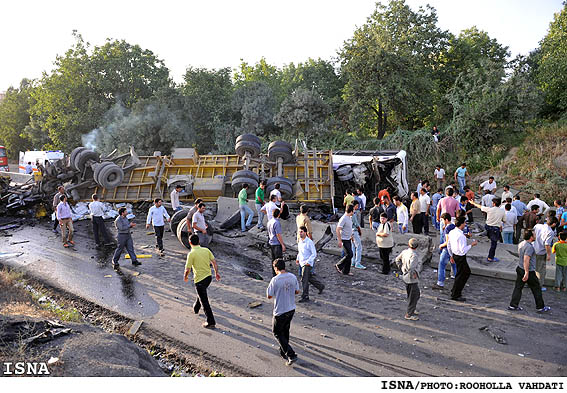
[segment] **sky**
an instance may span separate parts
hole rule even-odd
[[[86,2],[73,0],[37,1],[20,0],[3,2],[0,8],[0,49],[2,56],[0,71],[0,91],[4,91],[10,86],[18,86],[22,78],[37,79],[54,68],[53,63],[57,55],[62,55],[75,43],[71,32],[76,29],[90,45],[102,45],[107,38],[122,39],[150,50],[166,63],[175,82],[180,82],[187,67],[221,68],[226,67],[237,68],[242,60],[254,64],[264,56],[269,63],[280,67],[286,64],[303,62],[309,58],[332,60],[344,42],[351,37],[356,28],[364,24],[375,8],[375,0],[288,0],[284,1],[254,0],[163,1],[131,0],[101,0]],[[475,25],[509,48],[513,57],[517,54],[527,54],[536,47],[547,31],[554,14],[562,9],[562,0],[406,0],[413,10],[430,3],[437,11],[440,28],[456,33]]]

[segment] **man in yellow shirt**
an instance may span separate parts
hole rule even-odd
[[[205,314],[207,318],[207,322],[203,323],[203,327],[213,329],[216,323],[208,300],[207,289],[212,280],[212,276],[210,266],[211,263],[215,272],[215,277],[218,282],[221,278],[218,272],[218,267],[213,255],[210,250],[199,245],[199,237],[193,234],[190,238],[191,251],[187,254],[187,261],[185,266],[184,281],[188,283],[188,278],[191,268],[193,271],[194,281],[197,294],[197,298],[193,306],[193,310],[197,315],[202,305]]]
[[[312,228],[310,219],[307,214],[309,210],[309,208],[305,205],[301,205],[300,208],[300,214],[296,217],[297,231],[297,240],[299,243],[300,237],[300,233],[299,235],[300,229],[304,225],[307,229],[307,237],[309,237],[312,241],[313,239],[312,233]]]
[[[345,208],[345,210],[347,206],[351,205],[354,200],[353,190],[347,189],[345,193],[345,198],[344,196],[343,204]]]

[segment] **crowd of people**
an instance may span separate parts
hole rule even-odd
[[[498,262],[496,251],[498,243],[518,244],[519,261],[516,270],[516,281],[508,310],[521,310],[519,303],[524,285],[528,284],[534,296],[537,311],[541,313],[551,310],[544,303],[543,296],[546,267],[552,253],[556,254],[556,273],[554,290],[566,292],[567,283],[567,210],[562,200],[554,200],[555,211],[536,195],[526,204],[506,186],[500,198],[493,195],[497,188],[494,176],[480,184],[477,190],[483,194],[479,199],[469,185],[470,179],[465,162],[454,173],[452,181],[446,181],[446,171],[438,164],[434,173],[436,189],[426,180],[420,181],[408,207],[392,189],[380,190],[368,212],[368,224],[375,234],[384,276],[390,274],[392,265],[397,265],[406,288],[408,301],[405,319],[419,321],[417,306],[420,295],[419,280],[423,262],[417,253],[419,239],[410,238],[406,249],[391,262],[390,257],[395,244],[394,233],[406,234],[411,229],[412,233],[439,237],[439,258],[437,280],[432,286],[433,290],[445,290],[447,265],[451,266],[451,276],[454,280],[449,299],[460,302],[466,301],[463,292],[471,272],[466,254],[479,243],[474,239],[469,245],[473,225],[478,226],[474,221],[473,208],[480,208],[485,218],[484,230],[490,242],[486,263]],[[270,249],[272,278],[267,289],[267,297],[274,300],[272,331],[280,346],[280,354],[290,365],[298,358],[289,344],[289,332],[295,309],[295,296],[300,294],[299,303],[309,302],[310,284],[322,293],[326,286],[316,273],[315,263],[317,255],[307,206],[302,205],[296,218],[297,230],[297,275],[287,271],[284,256],[286,249],[280,219],[289,217],[289,211],[277,184],[265,200],[266,183],[262,180],[253,195],[258,218],[257,229],[266,230]],[[198,198],[185,216],[191,250],[187,256],[184,277],[185,282],[192,271],[197,297],[192,307],[196,315],[202,308],[206,316],[205,328],[214,328],[216,324],[206,290],[212,281],[211,265],[216,279],[220,281],[219,268],[213,254],[208,248],[207,224],[204,215],[207,206]],[[342,257],[334,267],[340,275],[352,275],[351,268],[366,270],[362,262],[363,251],[361,238],[367,202],[363,189],[346,190],[343,202],[344,212],[336,227],[337,244],[342,250]],[[120,257],[125,248],[134,266],[141,265],[134,251],[131,230],[136,224],[128,220],[126,208],[122,207],[114,223],[117,232],[116,249],[112,259],[114,268],[118,268]],[[57,216],[53,230],[60,227],[64,247],[74,246],[71,212],[64,189],[61,185],[52,203]],[[156,238],[156,249],[160,255],[164,254],[163,236],[165,223],[170,217],[160,198],[156,198],[147,215],[146,228],[153,227]],[[115,245],[104,224],[102,204],[97,195],[93,195],[90,207],[94,236],[97,247]],[[238,195],[242,233],[251,228],[254,212],[248,207],[249,185],[244,185]],[[170,194],[174,212],[182,209],[179,200],[180,186]],[[268,221],[264,227],[264,216]]]

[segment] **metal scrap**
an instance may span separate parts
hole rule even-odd
[[[495,330],[500,330],[503,334],[504,332],[502,329],[494,328],[488,325],[479,328],[480,331],[484,331],[490,335],[496,342],[500,344],[506,345],[508,344],[506,339],[502,335],[497,333]]]

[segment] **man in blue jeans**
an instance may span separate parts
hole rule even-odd
[[[444,228],[441,234],[440,239],[440,243],[439,247],[440,253],[440,258],[438,268],[438,282],[431,287],[435,290],[440,290],[444,289],[444,283],[446,275],[446,267],[449,262],[450,264],[450,256],[447,249],[448,241],[448,235],[456,226],[451,221],[451,217],[449,213],[443,213],[440,218],[442,219],[441,226]],[[454,276],[456,276],[456,264],[451,264],[451,268]]]
[[[464,188],[466,185],[466,176],[468,176],[468,173],[466,167],[466,163],[462,163],[460,167],[456,169],[455,173],[454,174],[455,181],[457,181],[459,185],[459,190],[460,194],[464,194],[465,192]]]
[[[475,206],[479,208],[487,214],[485,227],[487,232],[487,235],[491,242],[491,244],[487,259],[488,262],[498,262],[499,260],[495,255],[496,248],[501,236],[502,224],[506,222],[505,211],[500,208],[501,202],[500,198],[496,197],[492,199],[492,207],[485,207],[473,201],[470,202]]]
[[[241,231],[244,232],[248,230],[251,226],[254,215],[253,211],[248,207],[247,196],[248,198],[247,192],[249,185],[245,183],[242,188],[238,195],[239,206],[241,218]],[[248,219],[245,224],[246,216],[248,214]]]

